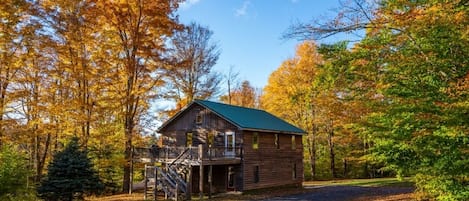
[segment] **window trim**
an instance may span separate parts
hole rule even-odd
[[[277,132],[275,135],[274,144],[276,148],[276,149],[280,149],[280,136]]]
[[[291,146],[292,150],[296,150],[296,138],[295,140],[296,136],[294,135],[292,135],[291,140],[291,144],[292,148]]]
[[[193,132],[186,132],[186,144],[185,142],[186,147],[192,147],[193,143],[193,139],[194,135],[193,137]],[[189,135],[190,137],[190,141],[189,140]],[[189,145],[189,141],[190,143]]]
[[[203,116],[200,111],[196,114],[195,123],[198,124],[202,124],[203,122]]]
[[[207,140],[207,144],[210,148],[211,147],[214,145],[215,139],[216,134],[217,136],[217,131],[210,131],[212,132],[208,132]]]
[[[252,141],[252,147],[254,150],[258,150],[259,148],[259,133],[257,132],[253,132]]]

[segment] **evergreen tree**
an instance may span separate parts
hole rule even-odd
[[[87,155],[87,152],[80,149],[77,138],[72,138],[71,142],[66,146],[65,150],[54,155],[53,161],[49,164],[47,177],[43,180],[37,190],[38,196],[44,199],[56,201],[61,200],[66,200],[70,201],[75,199],[82,200],[84,194],[93,193],[97,193],[103,189],[103,185],[93,169],[93,165]]]

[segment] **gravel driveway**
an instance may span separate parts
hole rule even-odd
[[[264,200],[291,201],[336,201],[359,200],[376,200],[375,198],[377,197],[411,193],[414,189],[410,187],[369,187],[347,186],[326,186],[322,187],[309,187],[314,188],[311,192],[293,195],[277,197],[270,198]]]

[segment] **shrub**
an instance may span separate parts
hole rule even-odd
[[[14,197],[19,197],[27,193],[27,181],[28,173],[26,156],[23,152],[18,152],[16,148],[12,146],[4,145],[0,151],[0,200],[13,200]]]

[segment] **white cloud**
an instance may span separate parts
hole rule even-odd
[[[248,12],[247,14],[248,8],[250,5],[251,4],[250,1],[244,1],[242,6],[239,8],[235,10],[235,16],[239,17],[240,16],[244,16],[248,14]]]
[[[200,2],[200,0],[187,0],[181,3],[180,4],[180,8],[184,10],[189,8],[194,5]]]

